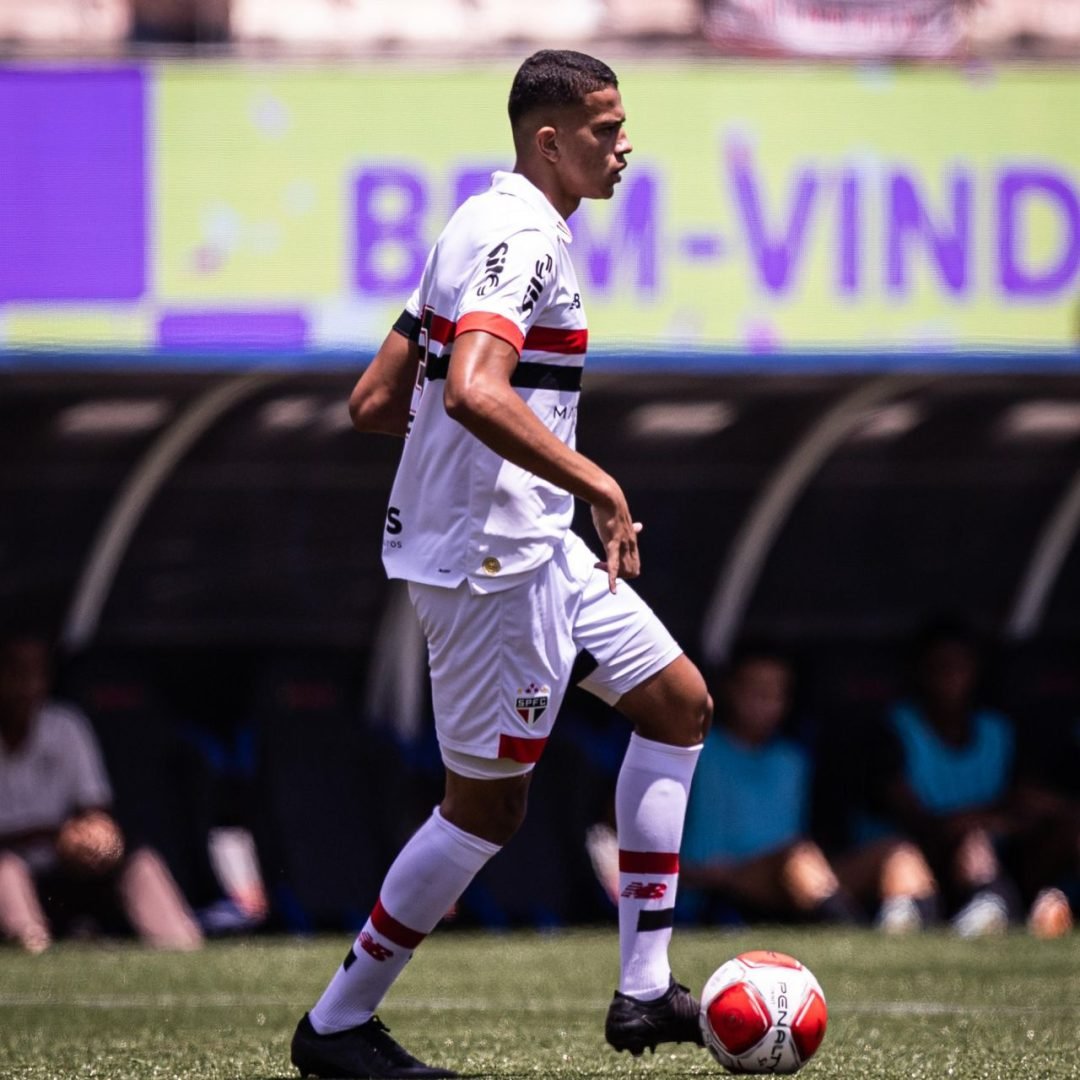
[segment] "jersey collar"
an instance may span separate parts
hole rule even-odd
[[[497,191],[519,197],[552,222],[560,239],[568,245],[572,242],[573,236],[566,222],[539,189],[523,175],[505,171],[495,171],[492,175],[492,188]]]

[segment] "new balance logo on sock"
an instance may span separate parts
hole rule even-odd
[[[664,897],[668,889],[668,884],[660,882],[650,882],[632,881],[621,892],[621,897],[642,901],[659,900]]]
[[[358,939],[361,949],[377,961],[384,962],[394,956],[394,952],[374,939],[370,933],[366,931],[362,931]]]

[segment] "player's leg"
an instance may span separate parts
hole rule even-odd
[[[621,952],[620,992],[642,1000],[656,999],[668,991],[671,975],[667,954],[673,926],[682,833],[691,780],[711,713],[709,696],[699,672],[684,655],[678,656],[664,668],[621,696],[615,707],[632,722],[634,730],[618,776],[615,807],[620,867],[619,915]]]
[[[797,917],[822,922],[861,922],[861,912],[843,888],[826,856],[816,844],[808,840],[799,839],[767,852],[740,861],[723,864],[710,864],[705,868],[687,868],[686,875],[692,885],[705,888],[737,904],[774,917]]]
[[[35,954],[43,952],[51,943],[51,935],[47,919],[40,904],[31,872],[23,859],[11,851],[0,851],[0,938],[8,938],[16,942],[27,951]]]
[[[197,950],[203,943],[202,933],[168,868],[159,854],[151,848],[139,847],[126,858],[117,878],[117,893],[125,914],[142,941],[156,948],[181,951]]]
[[[377,903],[353,946],[309,1017],[317,1033],[326,1034],[354,1027],[368,1021],[418,946],[462,895],[474,876],[513,834],[523,817],[529,774],[491,780],[464,777],[448,770],[445,799],[402,849],[384,878]]]
[[[749,909],[755,915],[763,915],[767,918],[790,917],[796,909],[790,897],[786,894],[783,883],[784,868],[788,858],[789,846],[747,858],[728,861],[713,861],[706,864],[684,866],[682,872],[685,883],[692,888],[704,891],[738,907]]]
[[[619,845],[620,894],[619,899],[620,985],[608,1013],[604,1034],[613,1046],[637,1054],[662,1042],[700,1042],[697,1001],[671,975],[668,951],[673,927],[682,833],[691,780],[711,714],[711,702],[699,672],[683,654],[620,696],[616,706],[635,727],[620,770],[616,788],[616,828]]]
[[[634,729],[616,785],[616,828],[619,850],[620,980],[605,1028],[609,1043],[636,1054],[663,1041],[700,1041],[696,1001],[672,979],[667,950],[672,932],[680,846],[690,784],[713,707],[703,677],[654,614],[627,583],[621,582],[615,595],[608,591],[606,576],[593,569],[593,560],[579,540],[568,547],[568,562],[587,581],[575,625],[575,641],[597,664],[581,685],[614,706],[629,719]]]
[[[837,875],[846,890],[869,906],[878,905],[876,925],[886,933],[898,934],[911,932],[937,921],[940,911],[937,882],[921,850],[913,842],[894,836],[890,836],[861,845],[843,853],[833,860]]]
[[[819,846],[809,839],[801,839],[786,847],[780,868],[780,887],[794,908],[800,915],[818,922],[843,923],[860,923],[866,920],[858,905],[842,885],[829,861]]]
[[[454,590],[414,586],[411,592],[428,644],[437,734],[448,776],[443,801],[403,848],[389,870],[367,923],[316,1006],[301,1022],[293,1043],[293,1060],[303,1072],[337,1076],[449,1076],[455,1074],[423,1065],[392,1040],[373,1013],[412,955],[485,864],[515,832],[524,817],[530,774],[568,680],[573,648],[563,650],[569,657],[561,683],[543,663],[548,652],[559,654],[558,642],[538,651],[532,647],[535,621],[558,626],[545,605],[546,573],[541,570],[529,584],[488,596],[473,596],[467,586]],[[547,692],[525,694],[525,688],[535,684]]]
[[[516,827],[515,809],[523,806],[529,776],[483,781],[447,772],[446,797],[416,833],[409,839],[389,869],[367,922],[314,1008],[301,1021],[292,1042],[292,1060],[304,1076],[449,1077],[456,1073],[422,1064],[395,1041],[374,1012],[415,951],[457,901],[477,873]]]
[[[953,929],[962,936],[979,936],[1003,932],[1020,910],[1019,896],[1015,886],[1001,865],[992,833],[979,823],[961,832],[949,852],[948,862],[953,894],[962,903],[950,920]]]

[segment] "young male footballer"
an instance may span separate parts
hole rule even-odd
[[[668,958],[687,793],[712,709],[705,682],[655,615],[625,581],[640,574],[637,524],[614,477],[574,449],[576,416],[587,337],[585,312],[570,254],[570,218],[583,198],[610,199],[631,151],[616,75],[604,63],[578,52],[543,50],[523,62],[510,90],[509,113],[516,155],[514,171],[494,173],[490,188],[455,211],[428,258],[419,286],[350,396],[350,411],[356,429],[406,436],[385,522],[383,557],[389,577],[405,579],[428,643],[437,734],[446,770],[445,797],[392,863],[367,923],[317,1004],[299,1021],[291,1059],[304,1075],[344,1077],[452,1077],[455,1072],[421,1063],[393,1040],[374,1012],[414,951],[524,819],[531,771],[544,749],[579,655],[587,653],[593,668],[581,684],[626,715],[634,729],[615,791],[620,867],[620,979],[606,1019],[606,1041],[635,1055],[662,1042],[700,1042],[697,1001],[671,975]],[[570,529],[575,497],[588,502],[604,556],[599,560]]]

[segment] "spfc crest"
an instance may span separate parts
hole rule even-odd
[[[518,714],[526,724],[533,725],[542,717],[548,706],[549,702],[550,687],[531,683],[524,688],[518,688],[518,692],[515,702],[515,708]]]

